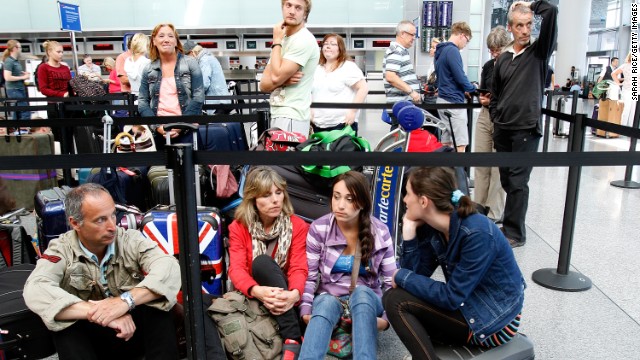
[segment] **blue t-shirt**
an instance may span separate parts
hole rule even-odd
[[[334,273],[351,273],[353,268],[354,256],[352,255],[340,255],[334,265],[331,272]],[[361,264],[360,265],[359,275],[366,275],[367,271],[365,267]]]

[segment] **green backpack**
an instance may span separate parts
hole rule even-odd
[[[345,152],[360,151],[366,152],[370,152],[370,145],[366,139],[356,136],[355,132],[350,126],[346,126],[344,129],[320,132],[312,134],[307,141],[295,147],[299,151]],[[351,170],[360,170],[361,166],[348,166],[344,165],[340,166],[318,165],[301,165],[302,170],[308,173],[318,175],[324,178],[331,178]]]
[[[214,300],[208,311],[209,316],[215,321],[221,339],[226,351],[231,359],[271,359],[280,358],[283,343],[276,320],[271,315],[269,311],[256,299],[250,299],[238,291],[229,292]]]

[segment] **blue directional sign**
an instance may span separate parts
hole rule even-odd
[[[61,30],[80,32],[82,31],[79,5],[65,3],[58,1],[59,9],[59,13],[61,26]]]

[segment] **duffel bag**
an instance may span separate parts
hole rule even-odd
[[[349,125],[342,129],[329,131],[319,132],[312,134],[308,140],[296,147],[300,151],[344,152],[360,151],[365,152],[370,152],[370,143],[365,139],[356,135],[355,131]],[[363,166],[350,166],[344,165],[340,166],[320,165],[301,165],[302,170],[308,173],[318,175],[324,178],[331,178],[351,170],[361,171]]]
[[[257,145],[250,150],[265,151],[296,151],[296,147],[307,140],[306,136],[300,133],[284,131],[278,128],[270,128],[262,133],[257,142]]]

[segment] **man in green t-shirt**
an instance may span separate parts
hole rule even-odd
[[[260,82],[260,91],[271,93],[270,101],[271,107],[271,127],[278,127],[284,130],[297,132],[307,136],[309,132],[311,114],[310,110],[311,98],[311,92],[315,70],[319,62],[319,49],[316,39],[305,26],[311,7],[311,0],[281,0],[282,4],[283,21],[276,24],[273,29],[273,39],[271,57]]]
[[[4,64],[3,69],[3,73],[5,81],[6,94],[8,98],[23,98],[27,97],[24,81],[30,78],[30,73],[24,71],[18,59],[21,52],[21,44],[16,40],[9,40],[7,43],[7,48],[4,52],[2,58]],[[31,113],[28,111],[15,111],[13,118],[16,120],[27,120],[31,118]],[[23,101],[19,101],[15,104],[18,106],[28,106],[28,103]]]

